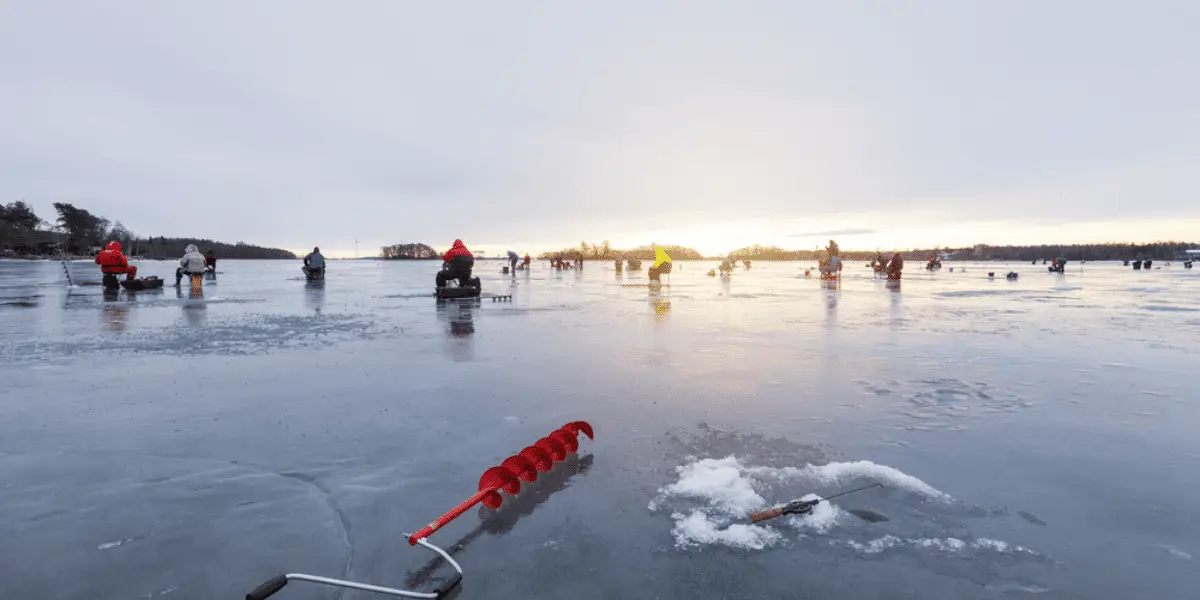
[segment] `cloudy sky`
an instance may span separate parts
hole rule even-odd
[[[1200,1],[1128,2],[1054,0],[859,2],[748,1],[456,2],[257,0],[182,2],[111,0],[0,0],[0,202],[27,199],[46,218],[54,201],[72,202],[148,235],[191,235],[301,249],[318,244],[335,255],[372,254],[381,244],[420,240],[442,249],[458,236],[477,249],[531,251],[608,239],[618,246],[679,242],[713,254],[757,242],[809,249],[835,236],[844,248],[1200,238],[1200,34]]]

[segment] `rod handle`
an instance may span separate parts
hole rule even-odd
[[[265,600],[283,588],[288,582],[287,575],[281,574],[270,579],[259,586],[245,596],[245,600]]]
[[[756,513],[752,513],[750,516],[752,522],[759,522],[765,520],[773,519],[783,515],[785,511],[784,507],[779,507]]]
[[[461,583],[462,579],[462,573],[456,572],[448,581],[432,590],[439,599],[444,597],[450,593],[453,589]]]

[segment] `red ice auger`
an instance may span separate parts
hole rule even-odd
[[[456,573],[451,579],[429,592],[416,592],[298,573],[281,574],[265,582],[246,596],[246,600],[264,600],[279,591],[290,581],[304,581],[342,588],[373,592],[398,597],[438,600],[444,597],[460,583],[463,575],[460,565],[442,549],[428,542],[426,538],[480,502],[492,509],[499,508],[503,500],[500,490],[512,496],[519,492],[522,480],[528,483],[536,481],[539,472],[549,472],[556,462],[560,462],[579,448],[578,435],[581,431],[590,439],[594,439],[592,426],[584,421],[576,421],[567,424],[483,473],[478,485],[478,492],[420,530],[408,536],[410,545],[420,545],[438,554],[452,566]]]

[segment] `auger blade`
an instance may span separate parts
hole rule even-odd
[[[530,461],[534,465],[536,469],[542,472],[547,472],[551,470],[554,462],[552,457],[549,452],[537,446],[529,446],[522,450],[519,454]]]
[[[510,495],[514,495],[518,493],[520,489],[520,483],[519,479],[515,473],[503,467],[497,466],[491,468],[484,472],[480,479],[478,489],[482,491],[487,490],[503,490]]]
[[[561,443],[568,452],[575,452],[578,448],[578,441],[575,435],[572,433],[559,429],[551,433],[549,437]]]
[[[501,506],[503,499],[499,492],[494,491],[488,491],[482,494],[481,501],[485,506],[493,509],[497,509]]]
[[[531,461],[519,455],[511,456],[504,461],[501,466],[516,474],[521,480],[528,483],[536,481],[538,476],[536,467]]]
[[[560,442],[550,437],[546,437],[539,440],[535,445],[547,451],[551,456],[555,462],[560,462],[564,460],[567,452],[565,446]]]
[[[562,429],[577,435],[579,432],[583,432],[590,439],[594,439],[593,430],[590,424],[584,421],[578,421],[570,423],[563,426]]]

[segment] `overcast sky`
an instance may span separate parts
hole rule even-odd
[[[300,249],[318,245],[336,255],[374,254],[382,243],[422,241],[443,249],[456,237],[489,252],[533,252],[585,240],[626,245],[681,242],[711,254],[758,242],[808,249],[835,235],[844,248],[1200,238],[1200,2],[1018,1],[861,2],[743,1],[466,2],[205,0],[201,2],[0,0],[0,202],[25,199],[50,220],[54,201],[67,201],[122,223],[141,235],[190,235]]]

